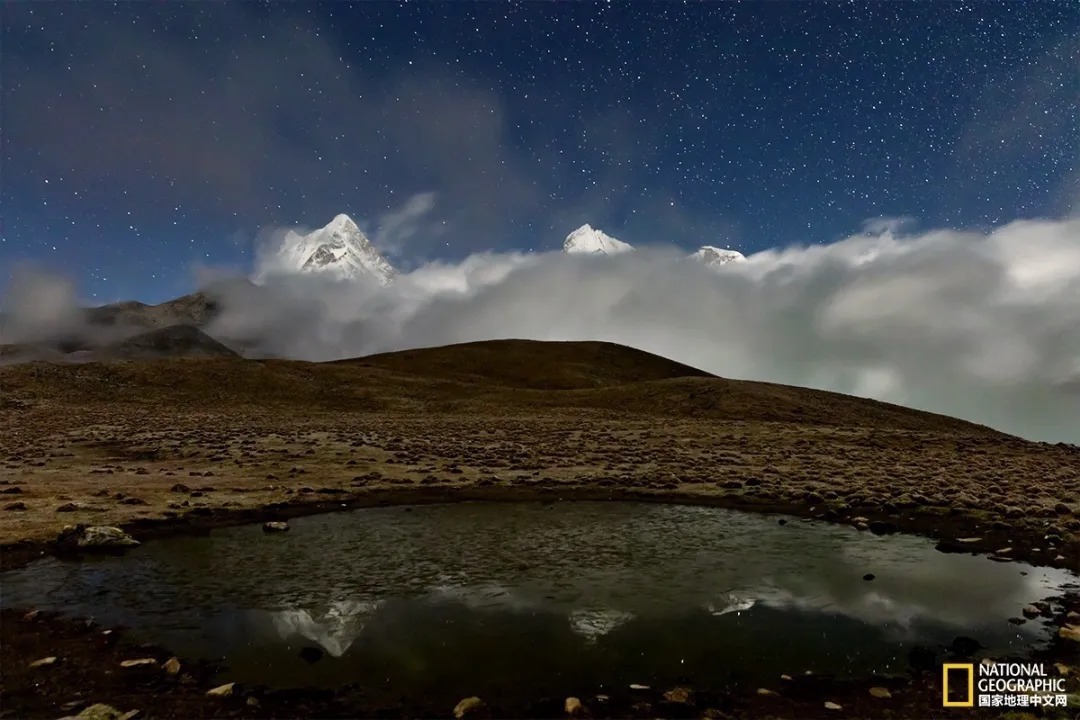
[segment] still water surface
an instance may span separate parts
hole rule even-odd
[[[223,679],[276,686],[359,684],[390,697],[459,698],[470,693],[512,701],[551,692],[594,692],[631,683],[709,687],[774,685],[779,675],[810,671],[848,676],[906,672],[913,647],[945,647],[957,636],[974,637],[988,655],[1022,651],[1048,636],[1039,620],[1016,626],[1006,622],[1024,606],[1078,580],[1064,571],[937,552],[927,539],[908,536],[878,537],[849,527],[735,512],[723,509],[649,504],[647,503],[461,504],[369,509],[294,519],[289,533],[266,536],[258,525],[222,529],[205,536],[152,541],[121,558],[99,558],[80,563],[46,559],[0,576],[4,606],[49,608],[130,627],[138,638],[165,645],[182,656],[224,660]]]

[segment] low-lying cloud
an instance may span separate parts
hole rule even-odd
[[[432,263],[405,274],[387,288],[373,283],[335,283],[313,276],[277,277],[260,286],[241,283],[221,285],[224,313],[208,328],[211,335],[242,339],[259,353],[317,361],[409,348],[497,338],[552,340],[605,340],[640,348],[731,378],[768,381],[851,393],[972,420],[1032,439],[1080,442],[1080,220],[1015,221],[985,234],[947,230],[902,234],[903,223],[878,223],[868,232],[829,244],[766,251],[713,271],[672,249],[652,248],[612,257],[490,253],[474,254],[459,264]]]

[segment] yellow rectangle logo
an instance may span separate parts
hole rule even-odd
[[[969,708],[974,707],[974,663],[945,663],[942,667],[943,701],[943,707],[960,707]],[[967,676],[966,685],[966,695],[964,700],[950,700],[950,686],[949,677],[950,671],[965,671]]]

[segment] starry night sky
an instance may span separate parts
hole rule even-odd
[[[390,260],[406,269],[434,259],[456,261],[482,249],[555,250],[569,231],[586,221],[632,244],[721,245],[749,253],[776,245],[830,242],[856,232],[871,218],[913,218],[920,228],[983,229],[1019,218],[1064,217],[1080,208],[1080,2],[637,3],[191,3],[169,2],[8,3],[3,6],[1,268],[33,262],[74,277],[86,299],[160,301],[195,289],[194,267],[250,269],[255,239],[270,226],[321,226],[343,211],[374,235],[405,207],[419,207],[411,236],[386,237]]]

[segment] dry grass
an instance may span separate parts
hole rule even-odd
[[[129,362],[77,365],[33,364],[0,368],[0,542],[51,537],[68,522],[106,523],[183,514],[200,507],[245,507],[395,486],[587,486],[663,490],[698,496],[737,492],[768,500],[883,508],[887,511],[947,512],[950,507],[1052,528],[1074,537],[1080,528],[1080,456],[1073,449],[1026,442],[962,421],[840,395],[774,385],[724,380],[652,355],[604,343],[542,343],[503,341],[406,352],[327,364],[219,359]]]

